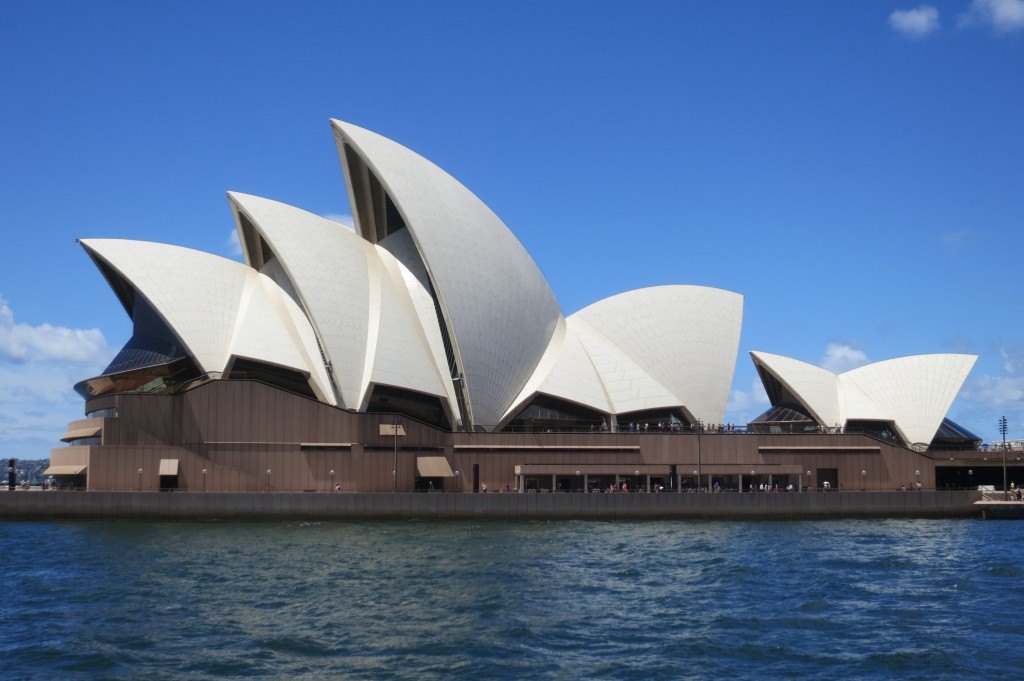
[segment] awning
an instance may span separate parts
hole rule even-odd
[[[159,474],[161,476],[174,476],[178,475],[178,459],[160,459]]]
[[[454,477],[454,473],[445,457],[417,457],[417,469],[420,477]]]
[[[89,427],[71,430],[59,439],[64,442],[67,442],[97,436],[102,432],[102,426],[92,426]]]
[[[54,475],[78,475],[83,473],[87,470],[87,465],[81,464],[76,465],[63,465],[51,466],[42,473],[47,476]]]

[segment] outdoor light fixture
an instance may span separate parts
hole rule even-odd
[[[1004,500],[1009,498],[1009,493],[1007,483],[1007,475],[1006,456],[1007,446],[1006,437],[1008,428],[1007,427],[1007,420],[1005,416],[1002,416],[998,422],[999,430],[1002,436],[1003,441],[1002,454],[1003,482]]]

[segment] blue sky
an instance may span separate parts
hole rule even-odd
[[[459,179],[496,211],[536,259],[567,314],[609,295],[648,285],[680,283],[720,287],[745,295],[743,331],[727,422],[745,423],[767,407],[747,351],[771,351],[838,370],[907,354],[966,351],[980,358],[949,415],[987,440],[998,439],[996,420],[1006,414],[1011,437],[1024,438],[1024,294],[1020,261],[1024,246],[1024,0],[958,0],[946,2],[587,2],[214,2],[13,2],[5,5],[0,40],[3,98],[0,143],[0,455],[44,459],[83,406],[71,385],[100,371],[130,335],[130,322],[75,238],[108,237],[164,241],[232,257],[232,225],[226,190],[262,195],[332,217],[350,213],[328,121],[332,116],[376,131],[423,154]]]

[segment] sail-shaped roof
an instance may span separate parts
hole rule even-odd
[[[482,201],[445,171],[402,145],[358,126],[334,120],[332,124],[355,222],[355,230],[295,207],[235,191],[228,194],[246,264],[173,246],[100,240],[82,242],[104,270],[130,315],[135,292],[147,299],[146,322],[170,329],[202,372],[228,371],[237,357],[300,371],[320,399],[348,409],[365,410],[396,395],[407,404],[440,404],[450,424],[490,429],[506,423],[531,397],[542,394],[610,415],[656,409],[678,409],[706,422],[721,422],[729,393],[742,316],[741,295],[701,286],[660,286],[606,298],[565,319],[543,275],[519,241]]]
[[[523,407],[537,393],[579,404],[609,415],[666,408],[683,408],[692,419],[710,423],[723,422],[738,348],[742,316],[742,295],[710,287],[673,285],[638,289],[602,300],[568,317],[564,338],[552,345],[554,357],[548,355],[506,418]]]
[[[335,120],[332,124],[344,169],[357,231],[370,242],[382,241],[397,223],[408,229],[436,296],[442,324],[449,339],[472,423],[487,427],[496,424],[527,382],[551,341],[562,314],[549,286],[526,250],[496,215],[480,199],[442,169],[398,143],[354,125]]]
[[[866,365],[838,375],[824,369],[792,358],[755,351],[750,354],[763,379],[777,381],[788,389],[788,397],[795,398],[820,425],[846,424],[850,421],[890,421],[903,441],[912,444],[930,444],[978,356],[961,354],[931,354],[902,357]],[[766,388],[774,406],[784,398],[778,391],[770,388],[766,381]]]
[[[271,279],[235,261],[179,246],[129,240],[85,239],[79,242],[95,260],[120,278],[132,295],[142,296],[177,336],[202,371],[209,373],[224,373],[233,357],[242,357],[297,371],[308,376],[311,388],[321,401],[335,404],[326,371],[319,359],[315,334],[304,314],[290,297]]]

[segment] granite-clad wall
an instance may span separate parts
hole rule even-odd
[[[522,521],[540,519],[614,520],[619,519],[725,519],[760,520],[890,517],[979,518],[982,512],[973,503],[982,499],[978,491],[906,492],[819,492],[770,494],[710,493],[524,494],[392,493],[370,494],[322,493],[128,492],[0,492],[0,518],[36,519],[71,518],[206,520],[304,519],[309,520],[421,519],[480,519]]]

